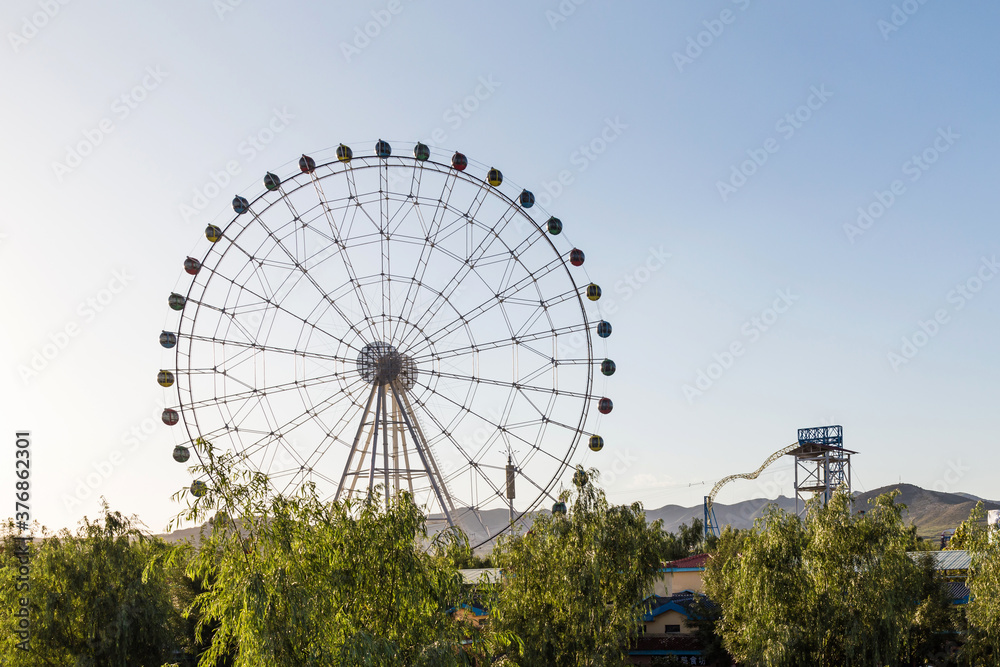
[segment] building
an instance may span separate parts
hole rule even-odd
[[[969,589],[966,584],[969,569],[971,562],[971,557],[968,551],[962,550],[945,550],[929,552],[909,552],[908,555],[915,561],[926,555],[930,555],[934,560],[934,568],[936,576],[943,581],[947,588],[953,604],[958,605],[968,604],[969,598]]]
[[[658,657],[673,656],[683,664],[707,665],[701,642],[695,635],[697,629],[693,622],[696,615],[696,606],[704,597],[703,575],[709,558],[708,554],[698,554],[664,564],[660,570],[661,577],[655,585],[653,594],[644,601],[650,610],[643,616],[643,632],[630,651],[631,663],[639,665],[650,665]]]
[[[666,563],[659,570],[661,577],[654,587],[654,594],[663,597],[668,597],[680,592],[688,591],[700,593],[704,593],[703,574],[709,558],[709,554],[698,554]]]

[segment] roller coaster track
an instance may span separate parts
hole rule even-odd
[[[714,500],[720,489],[733,480],[740,479],[752,480],[757,478],[763,471],[780,458],[790,453],[799,447],[801,443],[797,441],[773,453],[753,472],[730,475],[719,480],[704,499],[704,529],[706,538],[711,534],[718,535],[719,531],[713,509]]]

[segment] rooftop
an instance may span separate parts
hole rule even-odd
[[[463,580],[463,584],[497,583],[502,580],[501,572],[499,568],[470,568],[468,569],[460,569],[459,573]]]
[[[698,554],[672,561],[664,564],[661,569],[704,569],[709,558],[709,554]]]
[[[907,552],[912,559],[917,560],[923,555],[927,554],[933,557],[935,561],[934,566],[935,570],[967,570],[971,562],[971,557],[967,551],[963,550],[946,550],[942,551],[922,552]]]

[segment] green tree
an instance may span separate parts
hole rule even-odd
[[[572,500],[566,514],[539,514],[528,533],[501,539],[494,551],[493,560],[503,571],[504,583],[490,615],[496,631],[516,636],[523,642],[509,654],[510,663],[530,667],[540,666],[563,667],[625,665],[630,642],[637,636],[645,597],[651,593],[665,544],[660,522],[648,525],[641,505],[609,506],[604,493],[593,484],[598,472],[593,470],[579,478],[575,494],[562,493],[561,501]]]
[[[949,616],[937,614],[948,607],[930,567],[914,562],[906,553],[913,539],[901,516],[904,507],[893,500],[898,493],[885,494],[871,501],[872,507],[863,514],[854,512],[850,495],[838,491],[825,507],[817,499],[810,504],[804,521],[771,505],[750,532],[724,532],[716,555],[709,563],[705,576],[707,593],[723,610],[718,626],[726,648],[739,662],[779,666],[898,665],[917,657],[918,652],[930,650],[926,635],[951,628],[928,627]]]
[[[2,531],[5,546],[0,571],[0,598],[4,607],[0,612],[0,663],[11,666],[48,665],[87,667],[157,667],[173,659],[183,646],[181,618],[172,604],[169,582],[163,570],[146,570],[148,564],[168,548],[162,541],[140,530],[137,520],[110,510],[105,502],[100,520],[92,522],[85,518],[75,535],[65,530],[56,535],[37,537],[30,547],[30,589],[27,593],[15,591],[16,561],[12,560],[13,524],[8,524]],[[28,595],[30,622],[30,651],[18,650],[13,629],[20,596]]]
[[[693,554],[702,553],[714,544],[714,537],[706,542],[704,534],[704,527],[701,519],[693,517],[691,527],[684,523],[679,526],[677,533],[664,531],[663,537],[664,543],[664,549],[661,555],[662,560],[669,561],[680,559]]]
[[[660,556],[663,561],[667,562],[679,559],[689,555],[689,551],[684,545],[682,540],[673,532],[664,531],[663,536],[663,540],[664,546],[663,551]]]
[[[468,545],[463,536],[449,532],[429,545],[423,513],[405,493],[385,504],[381,500],[323,503],[308,484],[291,497],[268,497],[266,477],[258,473],[235,473],[231,458],[211,458],[214,485],[183,514],[187,519],[202,520],[221,506],[224,511],[205,532],[199,549],[184,545],[173,556],[174,562],[187,562],[187,573],[205,587],[189,610],[199,618],[199,631],[214,627],[214,635],[199,664],[210,665],[235,652],[235,666],[268,666],[455,665],[470,664],[475,653],[488,654],[487,637],[474,625],[457,621],[452,612],[473,594],[462,584],[454,563]]]
[[[686,524],[682,523],[678,530],[679,538],[682,545],[688,554],[701,553],[704,548],[704,525],[701,519],[692,517],[692,523],[690,527]]]
[[[969,518],[959,526],[948,546],[968,550],[971,557],[971,565],[968,573],[967,584],[970,590],[970,600],[966,608],[967,638],[961,654],[972,664],[997,664],[1000,659],[1000,532],[995,528],[985,524],[985,509],[981,500],[971,512]]]

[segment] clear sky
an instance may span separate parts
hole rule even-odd
[[[612,3],[591,0],[495,3],[388,1],[337,3],[182,0],[165,5],[12,0],[0,8],[3,140],[0,272],[5,308],[0,337],[0,450],[11,469],[15,430],[32,431],[32,516],[50,527],[70,526],[97,511],[99,495],[160,531],[179,508],[168,496],[191,480],[168,456],[178,437],[158,421],[164,394],[154,378],[167,359],[156,335],[177,320],[165,297],[184,283],[181,260],[204,246],[204,225],[230,219],[233,193],[259,194],[266,170],[289,172],[300,154],[347,143],[367,151],[379,136],[405,146],[417,140],[500,167],[511,181],[535,191],[540,207],[562,218],[571,242],[586,251],[588,275],[605,288],[602,306],[615,331],[607,347],[619,370],[606,387],[616,409],[600,425],[608,446],[597,455],[581,449],[575,461],[602,468],[613,501],[695,505],[717,478],[756,468],[771,452],[794,441],[797,428],[842,423],[858,491],[898,482],[998,498],[997,377],[1000,366],[1000,235],[995,202],[1000,130],[998,5],[988,2],[848,0],[834,4],[736,0]],[[729,486],[719,502],[791,492],[790,466],[781,462],[759,481]],[[13,494],[13,476],[4,474],[0,493]]]

